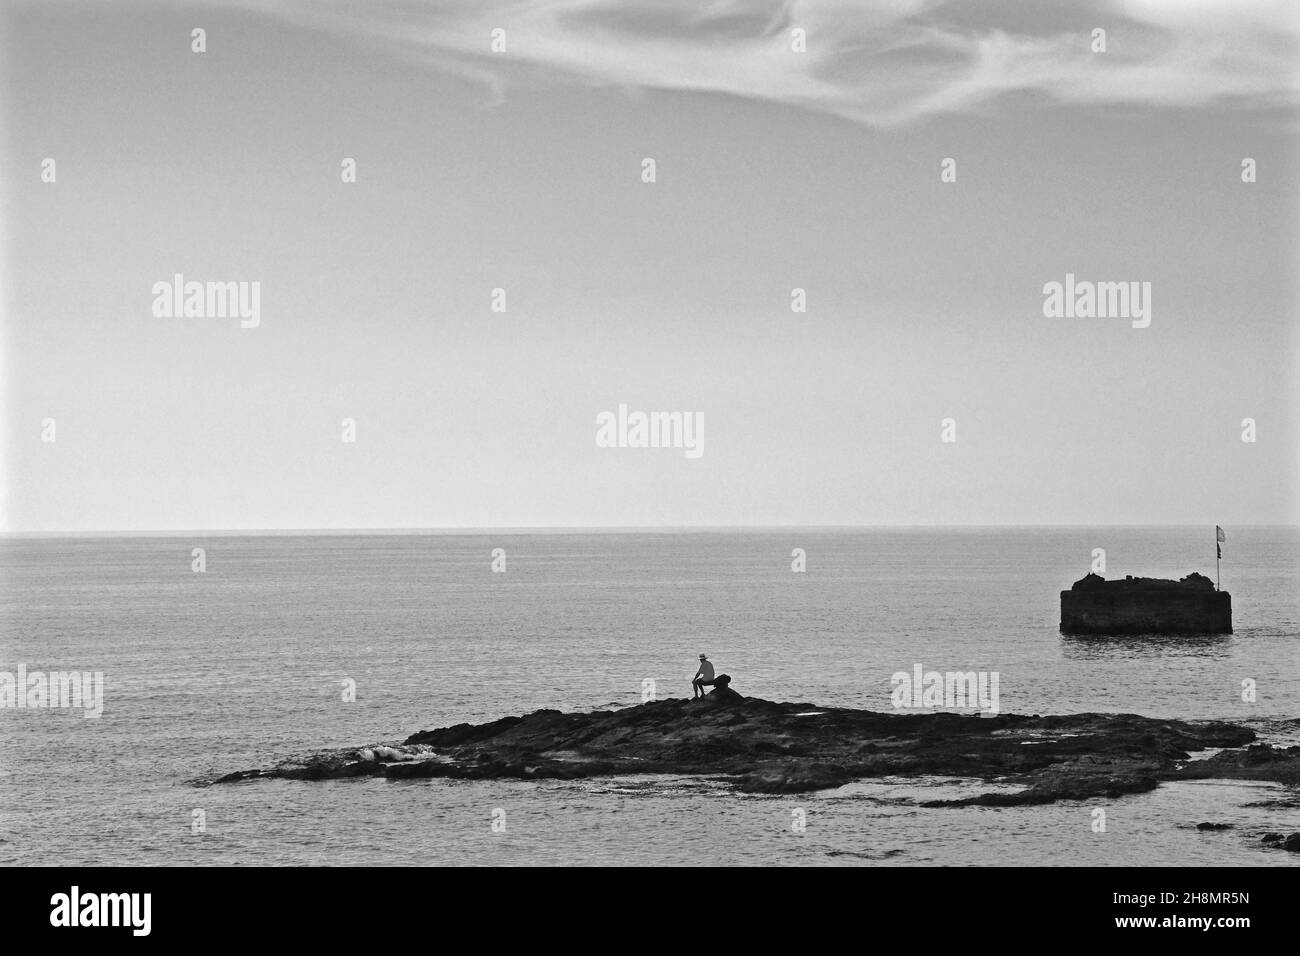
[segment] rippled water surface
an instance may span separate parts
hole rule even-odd
[[[1271,741],[1293,741],[1300,708],[1300,531],[1292,528],[1230,528],[1222,585],[1233,594],[1235,634],[1216,638],[1066,639],[1057,633],[1058,592],[1087,571],[1093,547],[1106,548],[1109,576],[1213,573],[1213,529],[1076,528],[567,534],[248,536],[0,540],[0,669],[104,671],[107,703],[98,721],[67,711],[0,710],[0,863],[438,863],[1061,864],[1295,864],[1296,855],[1258,849],[1263,830],[1300,830],[1300,808],[1276,785],[1220,781],[1181,783],[1107,803],[1107,832],[1094,833],[1091,802],[1020,808],[924,809],[916,802],[986,789],[978,780],[888,778],[795,798],[736,795],[716,781],[671,777],[625,777],[577,782],[271,781],[198,789],[188,781],[322,748],[397,740],[418,729],[555,707],[568,710],[637,704],[648,677],[660,696],[687,696],[697,654],[705,650],[743,695],[888,710],[891,674],[921,664],[927,669],[998,671],[1001,710],[1023,713],[1106,711],[1247,721]],[[190,571],[193,547],[206,548],[206,573]],[[507,552],[507,573],[489,571],[494,547]],[[807,551],[807,574],[789,570],[795,547]],[[1204,820],[1234,824],[1228,831],[1196,831]],[[1242,681],[1256,681],[1257,700],[1242,701]],[[491,830],[497,808],[505,810],[506,832]],[[807,815],[804,833],[791,830],[796,809]],[[356,681],[357,701],[342,700],[346,680]],[[191,832],[196,808],[205,816],[206,832]]]

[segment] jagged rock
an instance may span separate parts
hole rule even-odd
[[[729,675],[723,674],[716,677],[713,688],[703,699],[713,704],[738,702],[746,700],[743,696],[730,688],[731,679]]]
[[[267,769],[238,771],[210,781],[227,783],[276,777],[309,780],[355,777],[562,780],[621,774],[690,774],[725,779],[748,792],[791,793],[839,786],[851,780],[883,776],[948,775],[998,781],[1022,788],[928,805],[1010,806],[1118,796],[1153,789],[1163,780],[1214,777],[1290,782],[1300,776],[1300,747],[1280,749],[1257,745],[1238,750],[1256,739],[1251,729],[1222,722],[1187,722],[1118,714],[1031,716],[1004,714],[975,719],[948,713],[887,713],[769,701],[737,694],[726,674],[704,698],[660,700],[622,709],[566,714],[550,708],[477,725],[463,724],[413,734],[402,743],[311,754]],[[1227,748],[1208,760],[1187,761],[1188,754],[1208,748]]]
[[[1300,832],[1290,834],[1283,840],[1281,844],[1282,849],[1292,852],[1300,852]]]
[[[1186,766],[1181,773],[1183,779],[1246,779],[1265,780],[1287,784],[1293,786],[1300,785],[1300,746],[1282,748],[1256,744],[1239,750],[1226,750],[1202,761],[1196,761]]]
[[[789,761],[765,765],[740,777],[737,783],[737,788],[743,792],[772,794],[805,792],[841,786],[854,780],[854,774],[841,765],[803,764]]]

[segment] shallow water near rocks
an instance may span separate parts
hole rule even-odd
[[[1263,831],[1300,831],[1294,792],[1270,783],[1203,781],[1164,784],[1156,791],[1105,802],[1106,832],[1094,832],[1093,801],[1018,808],[921,808],[915,804],[996,789],[983,781],[887,778],[794,797],[740,795],[718,780],[662,776],[538,782],[421,780],[261,781],[197,789],[189,781],[327,748],[398,742],[416,730],[553,708],[573,710],[636,705],[649,678],[659,696],[687,696],[696,656],[705,650],[742,695],[888,711],[891,673],[912,669],[998,670],[1003,713],[1113,712],[1246,722],[1277,743],[1296,743],[1300,677],[1300,533],[1295,529],[1234,529],[1223,585],[1233,593],[1236,634],[1214,638],[1066,639],[1057,633],[1058,592],[1086,572],[1092,547],[1108,547],[1113,572],[1177,577],[1213,563],[1212,541],[1197,529],[1111,528],[646,533],[30,539],[0,540],[0,668],[103,670],[107,702],[98,721],[67,711],[0,711],[0,863],[570,864],[1051,865],[1298,865],[1300,855],[1260,848]],[[190,572],[190,548],[207,548],[207,573]],[[510,554],[506,575],[488,570],[495,546]],[[793,547],[808,551],[808,573],[790,573]],[[1245,678],[1258,684],[1255,703],[1240,700]],[[356,702],[341,699],[344,680],[356,681]],[[1206,821],[1233,824],[1229,830],[1197,831]],[[796,809],[805,813],[805,832],[792,830]],[[193,833],[194,810],[202,810],[205,832]],[[504,810],[505,832],[492,830],[497,809]]]

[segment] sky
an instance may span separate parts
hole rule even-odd
[[[280,529],[835,525],[1296,523],[1300,479],[1296,163],[1300,14],[1291,2],[1204,0],[709,2],[654,0],[531,2],[45,2],[0,3],[0,296],[0,531],[17,532]],[[701,415],[704,451],[597,446],[597,416],[620,407]],[[1076,280],[1151,283],[1149,327],[1118,317],[1045,316],[1044,286]],[[155,285],[185,280],[260,283],[260,320],[154,314]],[[356,160],[356,182],[343,182],[343,160]],[[791,310],[793,289],[804,289],[806,312]]]

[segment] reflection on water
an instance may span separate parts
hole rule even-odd
[[[543,863],[552,862],[920,864],[941,863],[1294,863],[1257,847],[1260,828],[1300,830],[1294,805],[1276,806],[1281,790],[1264,784],[1182,783],[1107,803],[1108,833],[1091,832],[1091,806],[919,809],[918,796],[987,785],[972,781],[883,780],[792,799],[741,796],[716,780],[608,780],[569,785],[511,782],[267,781],[197,790],[184,782],[322,749],[395,741],[416,730],[552,708],[579,710],[637,704],[649,679],[659,697],[688,696],[698,654],[705,651],[741,694],[820,705],[890,710],[891,674],[914,668],[999,672],[1001,710],[1012,713],[1130,712],[1162,717],[1245,721],[1267,738],[1300,743],[1300,534],[1294,529],[1235,530],[1231,586],[1238,634],[1197,638],[1062,638],[1057,598],[1100,544],[1133,562],[1120,573],[1184,575],[1204,536],[1198,529],[900,529],[750,533],[270,537],[0,540],[0,660],[39,668],[103,670],[106,708],[99,721],[53,711],[0,713],[0,863]],[[510,553],[509,573],[491,574],[487,557],[496,546]],[[208,573],[189,573],[190,548],[207,546]],[[793,546],[807,550],[809,571],[792,575],[788,557]],[[507,833],[490,830],[494,808],[508,810]],[[791,810],[807,811],[807,832],[791,833]],[[193,809],[206,810],[207,833],[190,832]],[[1208,835],[1193,828],[1206,820],[1234,824]],[[1259,684],[1255,701],[1243,701],[1242,680]],[[356,700],[345,703],[339,689],[355,680]]]
[[[1238,637],[1249,641],[1250,635],[1244,633],[1240,635],[1231,634],[1174,635],[1170,634],[1118,635],[1061,635],[1063,655],[1067,658],[1086,659],[1091,656],[1121,656],[1127,658],[1140,658],[1160,656],[1225,657],[1231,653],[1232,643]]]

